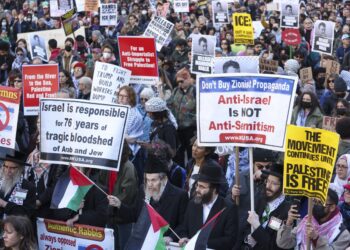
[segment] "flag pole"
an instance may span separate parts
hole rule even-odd
[[[239,188],[240,183],[239,168],[239,147],[236,147],[235,150],[235,183]],[[235,201],[235,202],[238,207],[239,203],[239,196],[236,196]]]
[[[70,167],[73,167],[74,168],[82,174],[91,182],[92,182],[95,187],[96,187],[107,196],[109,196],[109,194],[108,194],[101,188],[93,181],[87,176],[82,172],[74,166],[71,164],[70,163]]]
[[[178,239],[179,241],[181,239],[176,233],[170,226],[169,224],[169,228],[170,230]]]

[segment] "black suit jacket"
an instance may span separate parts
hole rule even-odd
[[[227,201],[222,197],[218,196],[216,201],[211,209],[206,222],[208,221],[221,210],[224,208],[226,208],[221,215],[217,218],[216,223],[211,232],[207,244],[208,248],[217,249],[224,249],[222,250],[232,249],[233,245],[235,241],[238,230],[238,210],[234,205]],[[200,204],[195,204],[193,200],[191,200],[188,205],[183,223],[175,230],[182,239],[184,237],[191,238],[203,227],[203,206]]]

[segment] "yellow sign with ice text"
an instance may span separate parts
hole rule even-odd
[[[250,45],[254,45],[254,33],[252,23],[251,15],[247,13],[234,13],[232,16],[233,24],[234,40],[234,44]]]
[[[339,139],[339,134],[326,130],[288,125],[287,128],[285,144],[284,170],[283,185],[283,193],[289,195],[306,196],[310,198],[318,198],[325,204],[329,186],[336,161]]]

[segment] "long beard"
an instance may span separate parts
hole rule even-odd
[[[5,194],[3,195],[6,196],[11,192],[13,188],[20,179],[21,177],[21,172],[19,172],[11,178],[7,177],[3,178],[1,181],[1,187],[0,191]]]
[[[159,192],[155,192],[149,191],[147,187],[145,189],[145,199],[147,203],[148,201],[148,204],[152,197],[153,201],[158,202],[160,199],[162,195],[166,185],[166,182],[161,181],[163,182],[161,182],[160,190]]]

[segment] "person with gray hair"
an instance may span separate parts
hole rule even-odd
[[[78,83],[79,89],[79,94],[78,99],[81,99],[90,100],[90,97],[92,85],[92,79],[89,77],[84,76],[80,78]]]
[[[138,140],[146,142],[149,142],[150,138],[151,126],[153,120],[148,116],[146,111],[145,108],[145,103],[155,95],[154,90],[153,92],[152,88],[146,87],[141,91],[140,96],[140,101],[138,105],[137,103],[137,108],[141,115],[142,115],[143,127],[143,135],[141,135],[138,139]]]

